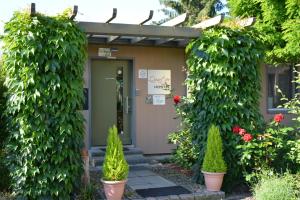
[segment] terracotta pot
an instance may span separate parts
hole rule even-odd
[[[218,173],[206,172],[202,171],[203,175],[204,173],[205,183],[206,187],[208,191],[220,191],[222,185],[223,179],[225,173]]]
[[[101,181],[103,184],[105,193],[107,200],[121,200],[122,197],[124,192],[125,185],[127,181],[128,180],[118,181],[106,181],[101,179]]]

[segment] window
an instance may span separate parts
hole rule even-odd
[[[283,110],[282,108],[278,108],[278,106],[283,104],[285,102],[281,100],[282,97],[280,93],[278,92],[277,87],[282,91],[283,95],[289,99],[291,99],[294,94],[293,90],[295,88],[292,82],[293,78],[293,70],[292,66],[280,66],[276,67],[268,66],[267,70],[268,74],[267,73],[268,89],[268,100],[267,98],[268,111],[276,111]]]

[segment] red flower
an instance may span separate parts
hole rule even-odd
[[[250,142],[253,138],[253,136],[251,134],[247,133],[243,135],[243,140],[246,142]]]
[[[278,123],[280,123],[284,118],[283,114],[279,113],[281,114],[276,114],[274,117],[274,121]]]
[[[241,128],[239,127],[241,126],[236,125],[232,128],[232,132],[236,134],[238,134]]]
[[[241,128],[239,131],[239,135],[244,136],[246,134],[246,130]]]
[[[176,105],[179,103],[180,103],[181,99],[181,97],[177,95],[173,97],[173,100]]]

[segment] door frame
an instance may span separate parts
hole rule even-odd
[[[127,61],[129,62],[129,66],[131,73],[130,72],[131,78],[131,86],[130,84],[131,89],[130,93],[130,97],[132,100],[131,104],[132,108],[132,112],[131,117],[130,124],[129,124],[131,132],[130,135],[132,141],[131,145],[125,145],[128,146],[136,146],[136,96],[136,92],[135,65],[135,60],[134,58],[126,57],[115,57],[111,58],[95,56],[89,56],[87,65],[88,81],[87,86],[88,84],[88,98],[89,110],[87,128],[88,132],[86,133],[88,136],[88,148],[96,147],[92,145],[92,113],[91,111],[93,107],[91,97],[91,89],[92,85],[91,76],[91,70],[92,62],[96,60],[109,60],[114,61],[118,60],[123,61]]]

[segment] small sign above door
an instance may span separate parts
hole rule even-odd
[[[110,48],[99,48],[98,51],[98,56],[105,57],[111,57],[112,52]]]

